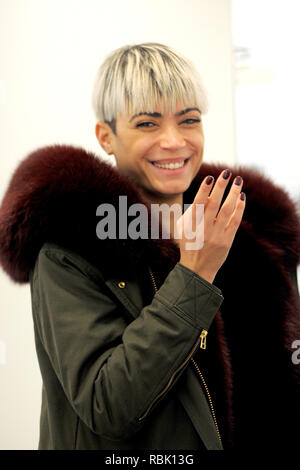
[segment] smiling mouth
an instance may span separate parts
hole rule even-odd
[[[153,162],[151,162],[153,165],[159,168],[168,169],[177,169],[183,167],[186,163],[190,157],[189,157],[185,159],[175,159],[171,162],[165,163]],[[165,161],[163,160],[161,160],[161,162]]]

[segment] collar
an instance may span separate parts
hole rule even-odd
[[[102,240],[97,239],[95,228],[99,219],[96,215],[96,208],[104,202],[118,207],[119,195],[126,195],[128,207],[134,203],[143,203],[149,208],[138,187],[133,180],[121,174],[119,170],[93,153],[78,147],[63,145],[53,145],[37,149],[24,158],[14,172],[2,202],[0,210],[0,261],[3,268],[13,281],[21,283],[28,282],[30,271],[34,266],[40,248],[47,241],[56,243],[75,251],[97,266],[103,267],[108,273],[112,265],[116,275],[122,276],[141,265],[149,265],[163,276],[179,261],[179,248],[172,239],[151,239],[151,219],[148,226],[149,238],[134,240],[128,239]],[[241,257],[245,238],[250,238],[267,250],[271,250],[272,256],[284,262],[288,269],[294,267],[300,258],[300,235],[298,214],[294,203],[283,189],[275,185],[267,178],[256,171],[243,167],[229,167],[233,177],[241,175],[244,181],[243,189],[247,196],[246,207],[243,220],[235,238],[234,245],[237,255]],[[228,165],[203,163],[198,173],[183,196],[184,204],[191,204],[202,181],[207,175],[212,175],[216,179],[220,173]]]

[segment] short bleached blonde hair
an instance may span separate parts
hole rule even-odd
[[[146,112],[154,112],[158,103],[163,106],[166,112],[174,113],[178,102],[189,107],[198,107],[203,114],[207,111],[207,96],[200,76],[194,66],[184,57],[169,47],[158,43],[145,43],[136,45],[122,47],[112,52],[99,67],[94,83],[92,98],[92,104],[97,120],[105,121],[110,124],[114,123],[119,114],[124,114]]]

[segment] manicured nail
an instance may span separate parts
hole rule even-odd
[[[207,185],[210,185],[212,183],[213,179],[213,177],[212,176],[208,176],[205,181]]]
[[[242,178],[239,176],[238,175],[235,179],[234,183],[237,185],[241,185],[242,181]]]
[[[227,168],[225,171],[224,169],[223,175],[222,175],[225,180],[229,178],[230,174],[230,172]]]
[[[240,197],[240,199],[244,201],[246,196],[244,192],[241,192]]]

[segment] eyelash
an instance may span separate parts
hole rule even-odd
[[[136,127],[144,127],[149,128],[153,126],[148,126],[147,124],[152,124],[154,126],[156,124],[150,121],[146,121],[137,124]],[[188,123],[188,124],[192,124],[202,122],[200,121],[202,120],[198,119],[189,118],[185,120],[181,123],[187,123],[187,121],[193,121]]]

